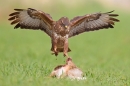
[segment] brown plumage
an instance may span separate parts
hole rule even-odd
[[[16,24],[15,29],[17,28],[26,29],[41,30],[43,31],[50,36],[52,44],[51,52],[52,50],[53,52],[53,54],[58,55],[58,52],[63,52],[65,57],[66,56],[69,57],[67,53],[67,52],[71,51],[68,46],[68,38],[69,38],[84,32],[93,31],[95,30],[113,28],[113,26],[115,22],[119,22],[119,20],[113,17],[117,17],[119,15],[117,14],[111,14],[113,11],[105,13],[100,13],[89,14],[82,16],[78,16],[70,20],[66,17],[63,17],[58,20],[59,21],[54,21],[50,15],[41,11],[30,8],[27,9],[14,9],[16,12],[10,14],[9,16],[10,16],[9,20],[12,21],[11,24],[11,25]]]

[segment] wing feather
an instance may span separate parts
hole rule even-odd
[[[30,29],[37,30],[39,29],[45,32],[50,36],[52,35],[51,25],[52,25],[54,21],[53,20],[50,15],[41,11],[40,11],[30,8],[26,9],[13,9],[17,12],[14,12],[9,15],[11,17],[7,20],[13,21],[11,23],[12,25],[15,24],[17,25],[13,28],[17,29],[16,28],[26,29]]]
[[[112,28],[113,28],[113,26],[115,22],[119,22],[119,20],[115,18],[112,17],[116,17],[119,15],[117,14],[110,14],[114,11],[109,11],[111,12],[103,13],[88,14],[84,16],[78,16],[74,18],[70,21],[71,23],[70,31],[69,33],[69,37],[71,37],[79,34],[85,32],[97,30],[107,28],[105,29]]]

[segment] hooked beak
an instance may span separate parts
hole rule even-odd
[[[66,24],[65,28],[67,29],[68,27]]]

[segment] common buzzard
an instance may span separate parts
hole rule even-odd
[[[16,27],[15,25],[14,29],[18,28],[25,29],[42,30],[43,31],[50,36],[52,44],[52,46],[51,51],[57,56],[59,52],[63,52],[64,56],[65,56],[69,57],[67,53],[70,51],[71,51],[68,46],[68,38],[72,37],[81,33],[91,31],[102,29],[114,28],[113,27],[113,26],[115,22],[119,22],[119,20],[113,17],[117,17],[119,15],[117,14],[112,14],[113,11],[108,12],[104,13],[99,12],[97,13],[91,14],[87,14],[83,16],[79,16],[75,17],[74,18],[70,20],[66,17],[61,17],[58,21],[54,21],[50,15],[46,13],[39,10],[31,9],[33,8],[29,8],[27,9],[13,9],[17,12],[14,12],[9,15],[11,17],[7,20],[12,20],[11,25],[16,24]]]

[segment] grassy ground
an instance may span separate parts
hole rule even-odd
[[[85,33],[76,37],[69,39],[70,47],[72,51],[68,54],[73,58],[73,60],[77,65],[79,67],[83,70],[87,78],[86,80],[82,81],[71,81],[68,79],[57,79],[48,77],[53,68],[57,65],[62,64],[64,63],[65,59],[61,54],[57,57],[51,55],[50,49],[51,47],[50,38],[44,33],[40,31],[24,30],[15,30],[12,28],[14,27],[9,25],[9,22],[1,23],[0,24],[0,86],[55,86],[73,86],[71,85],[78,86],[86,86],[84,85],[93,86],[130,86],[130,35],[130,31],[128,23],[128,19],[130,16],[120,13],[121,17],[117,17],[122,21],[120,23],[116,23],[115,28],[113,29],[96,31],[94,32]]]

